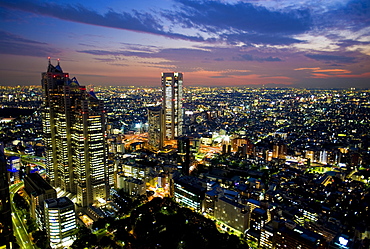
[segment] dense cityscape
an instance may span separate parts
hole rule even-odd
[[[370,248],[369,204],[370,168],[370,91],[362,89],[326,89],[215,87],[188,87],[182,73],[162,73],[158,87],[106,87],[84,86],[64,72],[59,63],[55,67],[50,61],[39,86],[0,86],[1,191],[0,248],[295,248]]]

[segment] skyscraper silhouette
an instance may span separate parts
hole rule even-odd
[[[46,166],[50,182],[54,187],[58,187],[77,196],[77,203],[82,206],[86,206],[93,203],[101,198],[106,199],[108,188],[106,162],[105,123],[104,105],[102,100],[98,100],[93,91],[87,92],[85,87],[80,85],[75,77],[70,79],[69,74],[64,72],[60,66],[59,61],[57,66],[53,66],[49,61],[47,72],[42,73],[42,86],[44,95],[43,110],[43,129],[46,152]]]
[[[9,181],[8,176],[7,165],[4,153],[4,146],[0,141],[0,248],[11,248],[11,244],[13,241],[13,235],[11,209],[11,203],[9,189]]]
[[[182,105],[183,97],[183,74],[176,72],[169,73],[162,73],[162,108],[164,111],[164,136],[166,140],[172,140],[181,135],[182,135],[183,115]]]

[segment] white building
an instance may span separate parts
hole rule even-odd
[[[65,197],[53,199],[48,199],[44,201],[45,225],[50,244],[52,248],[68,247],[72,244],[75,239],[74,233],[76,229],[76,217],[74,204],[69,198]]]

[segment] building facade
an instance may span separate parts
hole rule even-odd
[[[182,135],[183,117],[183,111],[182,107],[183,97],[183,74],[176,72],[172,72],[170,73],[162,73],[162,107],[164,111],[164,138],[167,140],[172,140],[181,135]]]
[[[144,181],[142,180],[131,177],[127,177],[122,175],[118,177],[118,182],[117,186],[119,189],[123,189],[123,192],[126,193],[131,196],[138,196],[146,194],[146,185]]]
[[[152,107],[148,108],[148,125],[149,123],[148,132],[148,144],[150,149],[154,151],[156,151],[163,148],[164,132],[160,127],[164,127],[164,115],[163,110],[160,105],[156,107]]]
[[[44,205],[45,219],[46,231],[50,241],[52,248],[64,247],[69,246],[73,243],[75,237],[74,233],[77,228],[76,223],[76,216],[75,211],[74,204],[69,198],[65,197],[53,199],[48,199],[44,201],[45,207]]]
[[[182,176],[184,177],[174,179],[174,197],[177,202],[195,211],[200,212],[204,209],[204,203],[206,188],[202,186],[202,184],[199,179],[191,176]]]
[[[24,179],[24,189],[28,196],[30,206],[30,210],[31,218],[35,219],[38,227],[44,229],[45,224],[44,219],[44,214],[43,210],[44,206],[44,200],[49,199],[53,199],[57,198],[57,193],[55,189],[49,184],[37,173],[28,173]]]
[[[64,73],[59,64],[54,67],[49,60],[49,64],[47,72],[42,73],[42,85],[44,97],[43,108],[43,126],[44,140],[46,152],[46,167],[51,184],[55,187],[59,187],[63,190],[76,195],[78,204],[85,207],[101,198],[105,199],[108,192],[107,169],[106,164],[105,119],[103,100],[98,100],[93,91],[87,92],[85,86],[80,86],[76,78],[70,78],[68,73]]]
[[[231,200],[227,198],[223,197],[220,197],[216,202],[214,212],[214,217],[219,220],[220,220],[225,223],[229,226],[243,233],[244,234],[249,224],[248,217],[249,219],[249,210],[247,206]]]

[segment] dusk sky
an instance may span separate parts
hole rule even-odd
[[[77,78],[82,85],[115,85],[160,86],[160,72],[175,71],[184,72],[184,86],[260,86],[321,87],[325,88],[348,87],[370,88],[370,0],[251,0],[243,1],[221,0],[210,1],[184,0],[61,0],[45,1],[0,0],[0,7],[0,68],[1,72],[0,85],[40,85],[41,75],[47,68],[49,55],[54,66],[58,58],[64,71]]]

